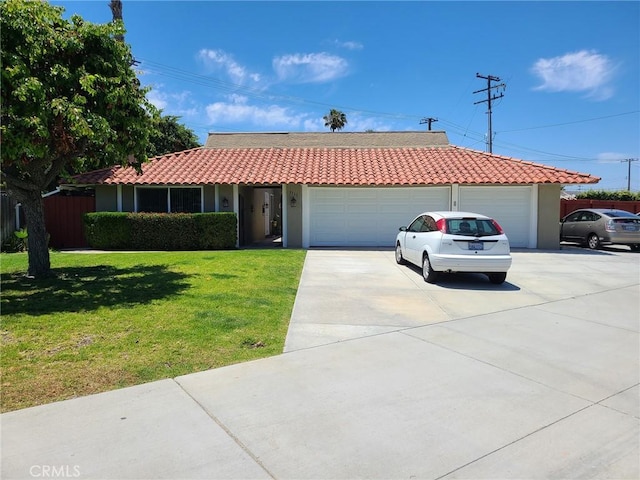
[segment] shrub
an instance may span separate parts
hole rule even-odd
[[[101,249],[123,249],[130,248],[131,242],[131,225],[127,218],[128,214],[119,212],[92,212],[83,215],[85,234],[88,243],[92,248]]]
[[[1,248],[3,252],[12,253],[20,252],[24,252],[27,248],[27,241],[28,235],[27,230],[28,229],[24,228],[13,232],[13,235],[8,237],[2,244]]]
[[[194,214],[194,218],[198,234],[199,244],[198,248],[203,250],[232,248],[235,246],[237,238],[236,225],[236,214],[224,212],[222,213],[212,213]]]
[[[132,213],[127,217],[131,224],[131,238],[132,248],[136,250],[197,250],[197,235],[193,214],[179,213],[172,214],[156,213],[144,213],[136,214]]]
[[[636,193],[628,191],[617,191],[595,190],[590,190],[576,194],[576,199],[610,200],[619,201],[635,201],[640,200],[640,193]]]
[[[236,231],[236,214],[227,212],[197,214],[179,213],[132,213],[98,212],[84,215],[86,237],[91,248],[110,249],[156,250],[202,250],[235,248],[237,236]]]

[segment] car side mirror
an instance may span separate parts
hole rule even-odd
[[[407,231],[407,227],[405,226],[403,226],[399,228],[399,231]]]

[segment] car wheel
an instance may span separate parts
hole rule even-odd
[[[438,274],[433,269],[430,263],[428,255],[424,254],[423,258],[422,267],[422,271],[425,282],[430,283],[435,283],[437,279]]]
[[[400,243],[399,242],[396,246],[395,253],[395,259],[397,263],[397,264],[402,265],[406,264],[406,262],[404,258],[403,259],[402,251]]]
[[[489,281],[493,284],[503,284],[506,279],[506,272],[502,272],[498,273],[492,273],[488,274]]]
[[[640,244],[633,244],[630,246],[632,251],[640,251]]]
[[[598,249],[600,245],[600,242],[598,236],[593,233],[588,236],[587,242],[587,246],[591,249]]]

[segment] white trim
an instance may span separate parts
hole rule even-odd
[[[288,222],[288,218],[289,200],[288,189],[286,184],[282,184],[281,188],[282,198],[282,206],[281,211],[282,215],[281,224],[281,239],[283,248],[288,248],[288,228],[287,230]]]
[[[20,213],[21,203],[17,203],[14,208],[15,208],[15,229],[16,231],[21,230],[20,217]]]
[[[301,204],[302,208],[302,248],[309,248],[310,242],[310,229],[311,221],[310,223],[309,186],[305,183],[302,187],[302,193],[301,191],[302,200]]]
[[[451,211],[459,211],[460,195],[459,197],[460,185],[458,184],[452,184],[451,187],[451,196],[450,207]]]
[[[530,207],[530,229],[529,248],[537,248],[538,224],[538,214],[539,186],[538,184],[532,184],[531,192]]]
[[[233,210],[236,215],[236,248],[239,248],[240,232],[240,228],[239,221],[240,217],[239,212],[239,184],[233,184],[233,194],[232,192],[233,200]]]
[[[50,192],[46,193],[42,195],[42,198],[46,198],[50,196],[58,194],[61,190],[58,186],[56,189]]]
[[[117,204],[117,210],[118,212],[122,212],[123,203],[123,199],[122,184],[118,184],[116,188],[117,200],[116,198]]]

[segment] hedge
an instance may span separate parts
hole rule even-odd
[[[640,200],[640,193],[637,192],[623,191],[589,190],[580,192],[575,195],[576,199],[611,200],[618,201],[636,201]]]
[[[131,213],[109,212],[93,212],[84,214],[83,218],[86,238],[90,247],[98,249],[119,250],[207,250],[235,248],[237,239],[236,227],[237,218],[235,213],[224,212],[191,214],[187,213]]]

